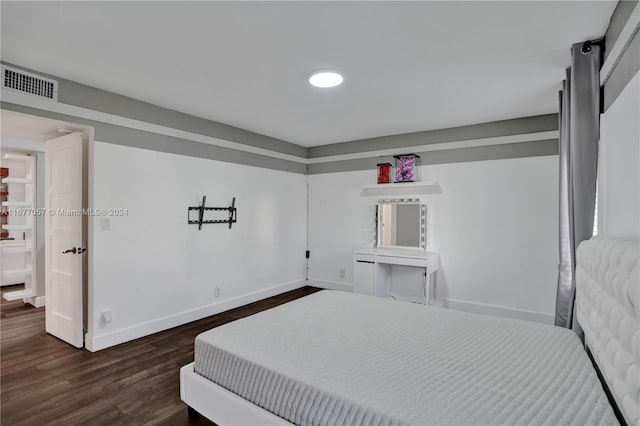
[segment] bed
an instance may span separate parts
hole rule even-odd
[[[219,424],[267,425],[272,424],[362,425],[561,424],[597,425],[619,424],[585,349],[573,331],[547,325],[460,312],[335,291],[323,291],[200,334],[195,341],[195,361],[181,369],[181,397],[190,407]],[[638,295],[637,291],[638,244],[598,237],[580,246],[579,254],[577,314],[587,336],[587,341],[607,385],[627,423],[638,426]],[[615,319],[602,320],[615,310]]]

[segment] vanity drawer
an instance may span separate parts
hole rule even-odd
[[[373,254],[365,253],[355,253],[354,258],[356,262],[367,263],[375,263],[377,257]]]
[[[380,263],[396,265],[406,266],[425,267],[426,269],[428,263],[426,258],[417,258],[405,257],[389,256],[379,255],[376,259],[377,263]]]

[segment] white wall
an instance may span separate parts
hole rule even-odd
[[[640,240],[640,100],[640,72],[638,72],[608,109],[602,118],[602,128],[600,145],[599,204],[599,233],[606,234],[622,238]]]
[[[95,142],[93,158],[93,202],[95,208],[128,208],[128,216],[110,218],[110,231],[102,231],[102,218],[95,218],[91,226],[93,245],[89,298],[90,317],[88,327],[87,348],[96,350],[190,321],[301,286],[305,280],[306,218],[306,183],[303,175]],[[203,195],[207,196],[207,206],[228,206],[235,195],[238,221],[231,230],[224,224],[204,224],[201,232],[196,225],[187,225],[187,207],[199,205]],[[103,310],[111,310],[113,320],[108,324],[100,319]],[[216,285],[221,289],[220,298],[213,297]]]
[[[558,253],[558,216],[558,156],[528,158],[423,166],[421,172],[422,180],[439,182],[443,194],[427,196],[428,212],[428,249],[441,253],[441,268],[437,275],[437,297],[440,304],[454,308],[552,323],[555,305]],[[331,288],[348,288],[353,279],[353,251],[361,247],[373,245],[374,236],[374,206],[376,199],[360,197],[360,187],[376,182],[375,170],[365,171],[310,175],[309,244],[311,252],[309,280]],[[340,278],[340,269],[346,269],[346,278]]]
[[[353,254],[356,249],[367,246],[373,246],[375,239],[375,199],[360,196],[361,187],[371,185],[375,178],[375,171],[357,171],[349,172],[308,175],[309,191],[309,248],[311,252],[308,275],[310,281],[323,281],[322,286],[340,289],[349,289],[353,282]],[[341,279],[341,269],[346,272],[345,277]]]

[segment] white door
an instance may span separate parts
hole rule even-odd
[[[73,133],[46,142],[45,191],[46,200],[45,239],[46,323],[47,332],[77,347],[83,347],[83,258],[82,206],[82,133]]]

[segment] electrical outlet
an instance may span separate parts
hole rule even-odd
[[[215,287],[214,292],[214,297],[216,298],[220,297],[220,289],[219,287]]]
[[[104,218],[102,219],[101,220],[101,230],[104,231],[110,231],[110,220],[105,218]]]
[[[340,279],[341,278],[345,278],[346,274],[346,273],[345,269],[341,269],[339,272]]]
[[[101,317],[103,322],[106,323],[110,323],[112,320],[112,313],[110,310],[106,310],[101,312]]]

